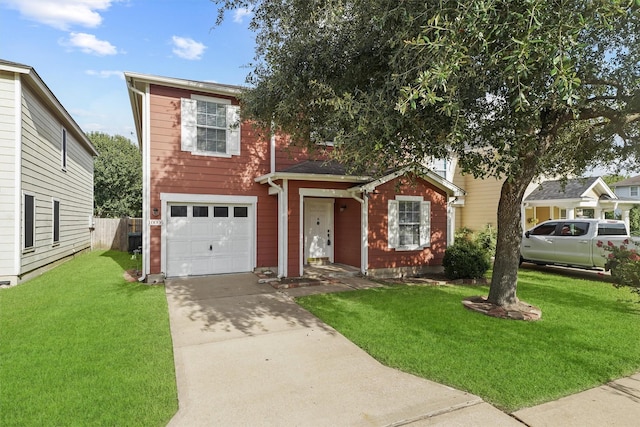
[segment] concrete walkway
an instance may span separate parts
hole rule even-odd
[[[622,380],[617,389],[607,386],[554,402],[516,412],[513,416],[503,413],[476,396],[383,366],[340,334],[294,303],[291,297],[315,293],[335,292],[378,285],[365,279],[351,278],[345,283],[277,291],[267,284],[258,284],[254,274],[242,274],[168,280],[166,287],[174,349],[179,402],[179,411],[170,422],[169,426],[413,426],[544,426],[633,425],[640,417],[640,376]],[[601,417],[590,414],[599,411],[600,404],[604,407]]]

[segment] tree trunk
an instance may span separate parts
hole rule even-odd
[[[502,187],[498,208],[497,223],[497,235],[496,250],[488,301],[499,306],[507,307],[518,303],[516,292],[520,259],[520,246],[522,238],[521,211],[521,206],[524,194],[535,173],[535,160],[530,159],[520,171],[513,176],[507,178]]]

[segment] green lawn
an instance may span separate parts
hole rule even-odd
[[[538,322],[528,322],[497,319],[464,309],[460,301],[466,296],[488,294],[488,287],[456,286],[400,286],[299,298],[299,303],[339,331],[384,364],[475,394],[506,411],[527,407],[593,387],[640,370],[640,305],[636,296],[625,289],[615,289],[611,284],[564,277],[548,273],[520,270],[518,292],[519,298],[541,308],[544,317]]]
[[[136,265],[127,252],[99,251],[80,256],[32,280],[13,288],[0,290],[0,426],[117,426],[164,426],[177,410],[177,395],[167,305],[163,287],[129,283],[122,278],[123,271]]]

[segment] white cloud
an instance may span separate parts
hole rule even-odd
[[[184,59],[193,60],[197,60],[201,59],[203,53],[206,48],[204,44],[197,42],[190,38],[186,38],[177,36],[172,36],[173,49],[173,53],[180,57]]]
[[[242,23],[244,18],[244,17],[248,16],[252,14],[252,9],[248,8],[240,8],[236,10],[235,10],[234,14],[233,21],[237,23]]]
[[[76,33],[72,32],[69,36],[69,40],[63,44],[71,47],[78,48],[84,53],[98,55],[98,56],[115,55],[117,52],[117,48],[107,41],[97,39],[95,35],[84,33]]]
[[[87,70],[84,72],[88,75],[103,78],[117,77],[124,80],[124,75],[122,71],[114,70]]]
[[[107,10],[115,0],[0,0],[0,2],[4,3],[10,7],[19,11],[21,15],[28,19],[62,30],[68,30],[70,26],[77,25],[85,27],[95,28],[100,25],[102,21],[102,17],[99,13]]]

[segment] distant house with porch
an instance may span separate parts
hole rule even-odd
[[[606,212],[620,211],[623,219],[629,224],[629,212],[635,203],[631,200],[620,198],[609,187],[601,177],[586,177],[563,180],[545,181],[537,185],[537,187],[524,198],[522,209],[522,216],[525,229],[531,228],[539,222],[550,219],[603,218]]]

